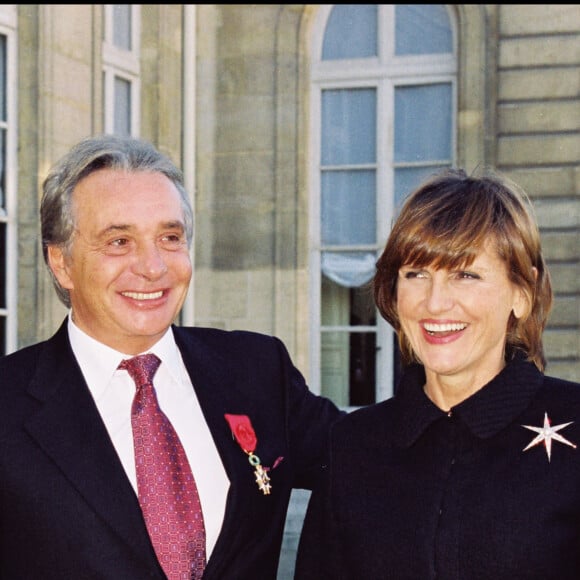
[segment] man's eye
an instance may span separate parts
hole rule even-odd
[[[171,233],[165,235],[161,238],[162,242],[170,246],[179,246],[185,243],[185,238],[183,234],[179,233]]]
[[[127,239],[123,238],[117,238],[119,239],[115,239],[110,242],[110,245],[117,247],[122,247],[127,245],[128,241]]]

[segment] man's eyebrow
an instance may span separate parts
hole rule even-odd
[[[137,228],[133,225],[129,224],[118,223],[120,224],[111,224],[107,226],[97,233],[97,237],[100,238],[106,237],[112,233],[121,233],[128,232]],[[160,229],[169,229],[178,230],[182,232],[185,231],[185,226],[183,222],[179,220],[169,220],[171,221],[164,222],[160,224]]]
[[[132,226],[128,224],[112,224],[107,226],[101,230],[97,233],[97,237],[100,238],[105,237],[112,233],[121,232],[126,232],[131,230]]]
[[[185,226],[183,222],[179,220],[170,220],[172,221],[164,222],[162,225],[161,223],[162,229],[174,229],[185,230]]]

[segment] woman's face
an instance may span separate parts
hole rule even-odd
[[[492,243],[488,242],[469,267],[453,270],[428,267],[418,268],[403,266],[399,271],[397,290],[397,307],[402,329],[409,341],[416,355],[425,367],[427,378],[427,384],[452,383],[465,388],[472,384],[475,390],[489,381],[504,367],[504,348],[509,317],[512,312],[518,318],[525,312],[526,300],[524,292],[508,279],[506,264],[499,257]]]

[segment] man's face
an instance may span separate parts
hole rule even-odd
[[[87,334],[99,341],[126,354],[137,354],[150,348],[165,332],[177,315],[185,299],[192,271],[179,192],[167,177],[159,173],[104,169],[94,172],[79,182],[73,193],[73,211],[76,227],[69,256],[56,246],[49,247],[50,265],[62,287],[69,290],[74,321]]]

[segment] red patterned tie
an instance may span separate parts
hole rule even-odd
[[[205,531],[202,511],[195,481],[182,445],[172,425],[159,406],[153,384],[153,378],[161,361],[155,354],[146,354],[122,361],[118,368],[127,370],[135,382],[137,388],[131,411],[139,501],[150,536],[159,561],[169,580],[196,580],[202,577],[205,566]]]

